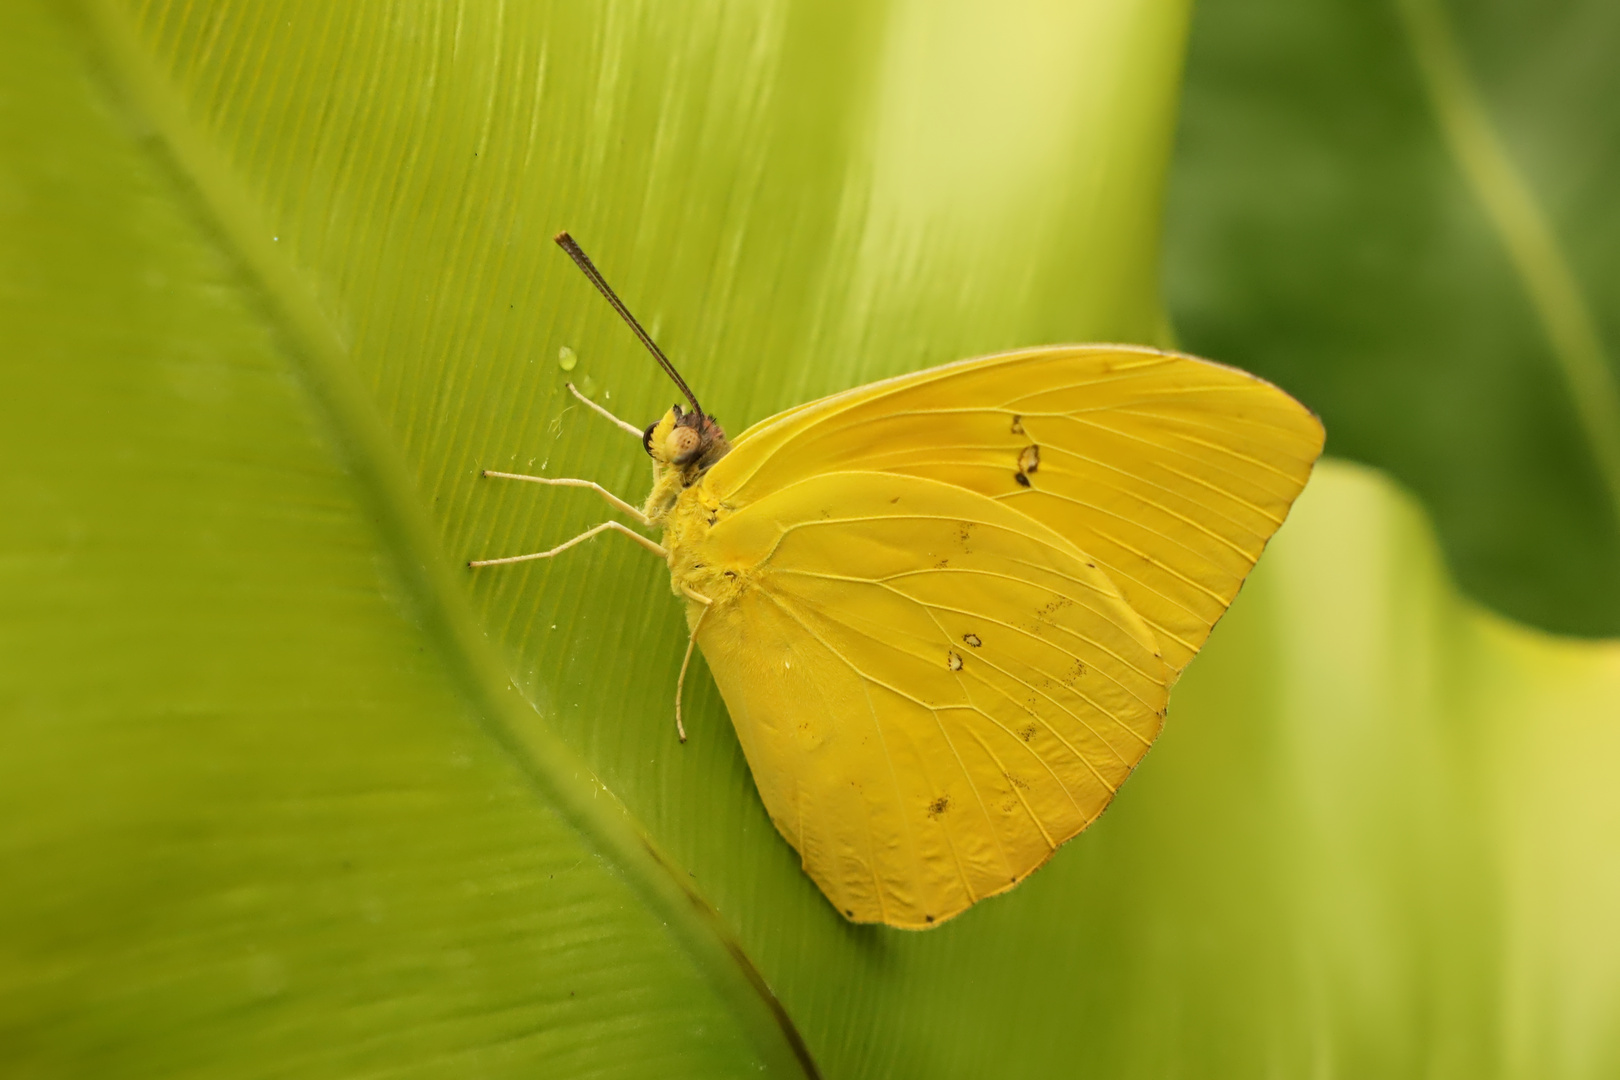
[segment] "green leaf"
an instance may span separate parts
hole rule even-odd
[[[1205,0],[1195,21],[1167,223],[1166,276],[1169,305],[1187,346],[1271,377],[1314,405],[1326,422],[1329,452],[1380,466],[1413,488],[1435,515],[1448,557],[1467,592],[1512,616],[1558,631],[1594,635],[1620,634],[1620,220],[1616,42],[1620,37],[1620,9],[1607,0],[1459,4],[1436,0],[1308,0],[1282,6],[1250,0]]]
[[[1455,599],[1413,507],[1373,475],[1325,465],[1244,595],[1177,691],[1167,734],[1107,816],[1024,885],[927,934],[848,925],[826,904],[769,823],[702,663],[688,679],[688,745],[672,737],[673,689],[686,634],[663,567],[622,537],[604,536],[554,562],[469,574],[464,559],[550,547],[605,517],[590,493],[480,480],[486,466],[587,477],[635,499],[647,470],[636,441],[571,401],[565,378],[639,424],[669,405],[674,391],[549,239],[569,227],[730,429],[825,390],[1010,344],[1157,335],[1155,223],[1186,12],[1177,4],[1018,6],[980,15],[921,5],[643,6],[109,5],[62,17],[24,1],[0,11],[0,327],[8,344],[0,447],[0,861],[14,886],[0,895],[0,1063],[8,1074],[796,1075],[843,1077],[1302,1074],[1602,1076],[1620,1063],[1609,1025],[1620,974],[1612,862],[1620,846],[1617,646],[1563,643],[1512,627]]]
[[[513,752],[499,682],[482,673],[426,570],[361,431],[341,430],[310,388],[302,341],[268,309],[270,294],[199,215],[204,209],[139,118],[93,83],[67,31],[35,4],[1,8],[0,322],[6,343],[0,530],[0,795],[0,1072],[10,1075],[531,1074],[537,1063],[578,1075],[798,1074],[790,1043],[711,927],[696,920],[606,798],[598,811],[564,757],[542,765]]]

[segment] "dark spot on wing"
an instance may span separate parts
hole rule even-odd
[[[1017,472],[1014,478],[1019,485],[1025,488],[1029,488],[1031,483],[1027,475],[1021,472]]]
[[[1010,431],[1014,434],[1024,434],[1021,415],[1013,415],[1011,419]]]
[[[1027,743],[1030,742],[1038,731],[1038,726],[1035,724],[1028,724],[1018,732],[1021,739]]]
[[[928,807],[928,816],[931,818],[937,818],[948,810],[950,805],[950,801],[949,797],[945,795],[941,795],[932,801]]]
[[[963,636],[963,641],[970,646],[974,648],[978,648],[982,646],[982,640],[974,633],[968,633]]]
[[[1009,772],[1004,772],[1003,775],[1014,787],[1025,790],[1029,790],[1029,784],[1021,778]]]
[[[1038,471],[1040,464],[1040,446],[1032,444],[1021,451],[1018,458],[1018,469],[1020,473],[1032,474]]]
[[[1075,683],[1088,672],[1087,666],[1077,657],[1069,670],[1060,680],[1064,686],[1072,689]]]
[[[853,919],[854,913],[852,909],[845,909],[845,913],[846,917]]]
[[[1057,612],[1074,605],[1074,601],[1067,597],[1059,596],[1046,604],[1036,612],[1037,620],[1041,622],[1050,622]]]
[[[935,921],[934,915],[929,914],[925,916],[925,922],[931,923]]]
[[[947,653],[947,665],[949,669],[954,672],[962,670],[963,662],[961,656],[953,651]]]
[[[890,504],[897,504],[900,500],[900,496],[896,496],[890,500]]]

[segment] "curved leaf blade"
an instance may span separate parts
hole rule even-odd
[[[488,732],[489,702],[407,560],[350,441],[310,393],[297,352],[230,250],[221,250],[163,161],[96,89],[63,24],[31,3],[6,8],[4,316],[8,339],[4,551],[0,845],[8,871],[0,1008],[6,1071],[33,1073],[273,1074],[528,1074],[537,1066],[593,1075],[753,1075],[768,1064],[789,1075],[800,1071],[773,1023],[765,1040],[708,965],[699,964],[609,841],[577,831],[577,815]]]

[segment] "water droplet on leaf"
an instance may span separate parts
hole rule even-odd
[[[562,346],[558,352],[558,363],[560,368],[564,371],[571,371],[576,367],[578,360],[577,356],[573,350],[567,346]]]

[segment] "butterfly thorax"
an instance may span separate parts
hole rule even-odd
[[[751,577],[752,567],[725,556],[711,536],[712,530],[732,513],[706,484],[701,482],[681,491],[664,520],[663,545],[667,551],[673,591],[689,600],[689,616],[695,619],[701,605],[692,595],[700,596],[718,605],[727,604],[739,595]]]
[[[688,599],[689,605],[700,606],[691,593],[720,604],[735,598],[742,586],[742,574],[737,567],[719,565],[709,542],[709,531],[731,512],[702,480],[709,468],[730,450],[729,442],[713,419],[695,412],[683,412],[678,404],[644,433],[644,446],[654,463],[654,483],[643,510],[651,524],[663,528],[663,546],[667,549],[673,592]]]

